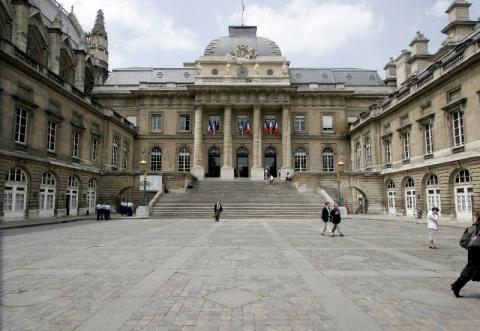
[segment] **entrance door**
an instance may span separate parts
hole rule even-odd
[[[220,168],[221,164],[220,159],[220,150],[216,147],[214,147],[209,150],[208,167],[208,177],[220,177]]]
[[[25,174],[22,169],[18,168],[13,168],[15,169],[10,169],[7,175],[4,190],[4,206],[3,204],[4,214],[5,218],[17,218],[21,219],[25,218],[26,207],[27,197],[27,178]]]
[[[389,191],[388,189],[388,198],[387,196],[388,202],[388,211],[390,215],[395,215],[396,213],[396,208],[395,201],[396,193],[394,189],[390,189]]]
[[[415,189],[407,189],[405,193],[406,207],[406,216],[415,216],[416,214],[416,200]]]
[[[456,211],[456,217],[458,221],[472,222],[472,200],[473,190],[472,186],[456,186],[455,189],[456,205],[455,203]]]
[[[72,189],[68,190],[67,191],[67,215],[76,216],[78,212],[78,190]]]
[[[265,170],[267,170],[269,175],[274,175],[272,176],[277,177],[277,154],[275,148],[271,147],[268,147],[265,152],[265,157],[264,155],[265,160],[264,165],[265,163]]]
[[[249,164],[248,151],[246,148],[242,147],[237,150],[237,158],[236,175],[239,177],[248,177],[249,173],[249,169],[248,168]]]

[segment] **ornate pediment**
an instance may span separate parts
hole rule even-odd
[[[235,51],[231,54],[236,57],[238,58],[236,59],[245,59],[249,60],[256,59],[256,53],[255,49],[245,45],[237,45]]]

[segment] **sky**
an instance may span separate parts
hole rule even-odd
[[[402,49],[406,49],[418,30],[430,39],[429,50],[434,53],[446,36],[440,32],[449,22],[445,10],[453,0],[244,0],[244,24],[258,26],[257,35],[275,40],[283,54],[290,62],[290,67],[331,67],[375,69],[383,77],[383,68],[391,56],[397,58]],[[202,55],[206,46],[211,40],[228,34],[228,25],[242,25],[242,0],[58,0],[69,12],[71,5],[84,30],[89,31],[93,26],[98,8],[103,10],[108,34],[110,69],[130,67],[181,67],[184,62],[193,62]],[[475,21],[480,15],[480,0],[471,0],[470,18]]]

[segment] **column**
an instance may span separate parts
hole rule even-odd
[[[224,117],[223,121],[224,125],[224,130],[223,153],[223,166],[221,170],[221,179],[230,180],[234,180],[234,170],[232,164],[232,129],[231,131],[232,125],[232,109],[231,105],[227,105],[224,109]]]
[[[282,152],[283,160],[282,158],[281,176],[282,180],[286,178],[287,173],[293,174],[293,170],[291,166],[291,161],[292,157],[291,152],[291,136],[290,132],[291,132],[290,128],[291,124],[290,115],[290,105],[284,105],[282,111]]]
[[[254,105],[253,124],[252,132],[253,138],[253,166],[251,170],[251,180],[264,180],[264,170],[262,164],[262,134],[261,129],[262,131],[261,118],[261,112],[260,105]]]
[[[21,51],[26,52],[27,50],[27,40],[28,30],[29,10],[31,6],[27,0],[19,0],[14,2],[13,2],[15,18],[13,24],[13,42]]]
[[[199,180],[203,180],[205,177],[205,173],[203,163],[203,141],[202,118],[202,106],[197,105],[195,108],[195,113],[194,136],[193,166],[190,172]]]

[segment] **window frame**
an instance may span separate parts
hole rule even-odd
[[[192,129],[192,114],[190,113],[179,113],[178,116],[178,132],[181,133],[191,133]],[[188,129],[182,129],[182,120],[180,120],[184,117],[188,117]]]
[[[155,113],[150,113],[149,125],[150,123],[149,129],[150,133],[154,133],[156,134],[163,133],[164,131],[163,127],[164,125],[164,113],[162,112],[153,112]],[[154,117],[159,117],[160,119],[160,124],[158,130],[156,128],[154,131]]]
[[[308,132],[307,125],[307,114],[305,113],[294,113],[293,116],[293,132],[296,134],[305,134]],[[297,128],[297,118],[302,118],[303,116],[303,129],[299,128]]]
[[[56,136],[58,129],[58,122],[48,118],[47,123],[47,147],[46,145],[47,152],[55,153],[56,151]],[[51,124],[53,124],[53,135],[52,133],[52,129]],[[51,145],[53,145],[53,148],[51,148]]]
[[[411,154],[411,136],[409,131],[407,131],[402,134],[402,154],[403,160],[410,160]]]
[[[112,142],[111,164],[112,166],[117,167],[118,167],[118,153],[119,143],[120,139],[118,135],[113,135]]]
[[[426,123],[424,126],[424,136],[425,154],[428,155],[433,154],[434,149],[433,148],[433,123]]]
[[[460,110],[456,110],[451,113],[451,119],[452,117],[451,123],[452,129],[453,147],[463,147],[465,144],[465,125],[463,117],[463,112]],[[456,132],[457,128],[458,130],[458,135]],[[457,136],[459,139],[458,143],[457,141]],[[457,118],[455,118],[455,115],[457,115]],[[456,125],[458,122],[458,128]]]
[[[322,129],[322,133],[333,134],[335,133],[335,128],[334,130],[335,125],[335,121],[334,114],[330,113],[323,113],[322,116],[322,123],[321,121]],[[329,130],[328,128],[326,129],[324,124],[326,123],[324,121],[326,117],[331,117],[331,127]]]
[[[333,148],[327,146],[325,147],[324,147],[321,154],[322,156],[322,171],[332,173],[330,172],[335,172],[334,156],[335,154]]]
[[[71,145],[72,155],[71,153],[72,158],[77,159],[81,158],[80,157],[80,138],[81,134],[79,130],[74,129],[72,132],[72,138]]]
[[[20,106],[16,108],[15,115],[14,136],[14,140],[16,144],[27,145],[28,143],[28,132],[29,118],[29,114],[30,110],[28,108],[21,106]],[[24,119],[25,120],[23,125],[19,121],[19,117]],[[19,136],[20,136],[23,135],[23,141],[19,140]],[[23,128],[24,132],[22,133],[20,129],[21,128]],[[24,112],[25,116],[22,116]],[[18,114],[21,113],[20,115]]]
[[[299,147],[295,150],[294,155],[294,171],[297,172],[302,172],[307,171],[307,165],[308,159],[306,150],[302,147]]]

